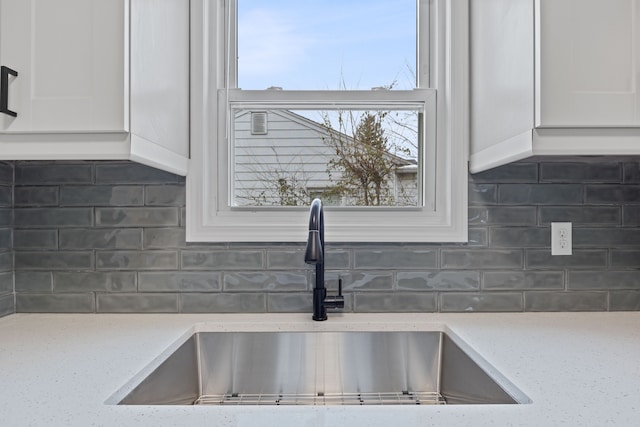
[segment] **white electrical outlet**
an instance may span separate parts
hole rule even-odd
[[[551,225],[551,255],[572,255],[572,222],[553,222]]]

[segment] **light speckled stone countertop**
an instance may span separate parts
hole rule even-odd
[[[543,313],[474,314],[332,314],[327,322],[313,322],[307,314],[226,315],[18,314],[0,319],[0,424],[8,426],[284,426],[368,426],[630,426],[640,425],[640,312],[624,313]],[[504,375],[532,400],[531,404],[514,405],[290,407],[263,407],[119,406],[104,404],[112,395],[170,346],[195,328],[218,330],[266,331],[271,330],[320,331],[349,330],[420,330],[449,329]]]

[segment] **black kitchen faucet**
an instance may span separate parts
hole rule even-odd
[[[327,320],[326,308],[344,308],[344,298],[342,295],[342,282],[339,278],[338,287],[338,295],[327,297],[324,279],[325,246],[324,237],[324,217],[322,203],[320,199],[316,198],[312,202],[310,210],[308,238],[305,253],[305,263],[315,265],[315,283],[313,291],[313,320],[320,321]]]

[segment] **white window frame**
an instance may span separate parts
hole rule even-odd
[[[422,33],[418,42],[419,49],[431,51],[430,66],[418,70],[418,89],[411,91],[339,91],[331,93],[323,91],[249,91],[233,90],[235,79],[235,70],[226,68],[227,47],[231,44],[224,35],[229,22],[222,0],[192,0],[191,97],[191,157],[187,182],[186,241],[201,242],[293,242],[305,240],[308,226],[308,207],[273,207],[231,208],[228,202],[230,186],[226,114],[229,107],[228,100],[263,107],[273,102],[288,106],[297,103],[320,105],[326,97],[339,97],[353,105],[370,105],[380,99],[399,104],[417,101],[425,104],[425,123],[430,117],[436,119],[434,142],[423,149],[429,159],[434,159],[435,167],[425,168],[431,176],[427,182],[436,181],[431,194],[425,195],[425,206],[416,208],[353,208],[325,207],[326,240],[334,242],[467,242],[468,74],[468,0],[420,0],[421,20],[427,15],[432,29],[428,37]],[[433,129],[432,122],[426,129]]]

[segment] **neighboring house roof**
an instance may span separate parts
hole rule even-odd
[[[353,141],[353,137],[334,129],[329,129],[323,124],[301,115],[288,110],[278,110],[274,109],[269,111],[270,114],[276,115],[299,125],[303,127],[307,128],[327,137],[329,137],[331,133],[337,134],[341,139],[345,139],[349,141]],[[389,152],[385,154],[398,166],[404,166],[417,165],[416,161],[412,159],[408,159]],[[248,115],[253,111],[246,110],[237,115],[238,118],[242,116]]]

